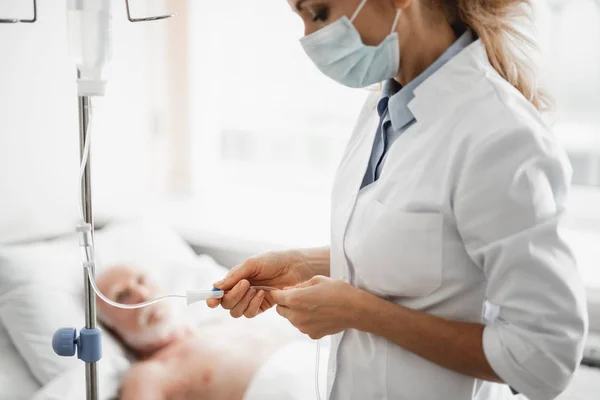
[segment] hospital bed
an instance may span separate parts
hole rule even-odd
[[[84,364],[74,359],[57,357],[52,351],[50,341],[54,330],[60,326],[80,326],[83,313],[81,279],[78,249],[74,234],[57,239],[10,246],[0,246],[0,400],[68,400],[85,398]],[[145,267],[164,285],[167,292],[183,292],[192,285],[202,289],[224,275],[226,270],[207,255],[199,256],[176,234],[166,227],[144,221],[135,221],[108,225],[97,233],[100,269],[104,266],[125,263]],[[314,400],[314,342],[306,339],[292,343],[275,353],[255,376],[245,400]],[[126,353],[109,333],[105,332],[103,342],[104,356],[99,365],[100,399],[114,399],[124,375],[130,366]],[[582,367],[561,400],[592,400],[600,397],[600,369]],[[196,304],[186,309],[186,319],[197,326],[230,317],[222,310],[210,310],[202,304]],[[325,386],[325,369],[328,346],[322,346],[320,384],[322,392]],[[263,320],[271,324],[276,314],[272,313]]]
[[[0,246],[0,400],[65,400],[85,398],[84,364],[74,358],[62,358],[55,355],[51,346],[52,335],[57,328],[64,326],[81,327],[84,312],[82,299],[81,268],[77,241],[74,234],[51,240],[18,245]],[[100,272],[104,266],[119,264],[139,266],[150,272],[163,286],[167,293],[181,293],[190,288],[210,288],[212,283],[222,277],[227,270],[207,255],[198,256],[179,236],[163,226],[143,221],[133,221],[109,225],[97,232],[96,239]],[[314,359],[316,347],[314,342],[299,335],[299,339],[275,353],[255,376],[245,400],[291,399],[314,399]],[[99,379],[100,399],[114,399],[124,376],[131,364],[123,348],[107,331],[103,333],[103,358],[99,363]],[[201,303],[187,307],[184,301],[180,301],[188,322],[195,326],[213,323],[222,318],[230,318],[226,310],[211,310]],[[321,349],[321,387],[324,391],[327,349],[327,343]],[[283,322],[275,312],[259,317],[267,324]]]
[[[0,400],[68,400],[85,398],[84,364],[75,359],[58,357],[53,352],[50,344],[53,333],[60,326],[80,327],[83,320],[83,311],[80,258],[76,239],[74,234],[52,240],[40,240],[25,244],[0,246]],[[198,256],[180,236],[164,226],[146,221],[132,221],[110,224],[98,232],[96,237],[100,270],[105,266],[117,264],[130,264],[145,268],[159,280],[168,293],[182,293],[191,288],[207,288],[227,271],[207,255]],[[304,339],[286,346],[273,355],[254,378],[245,400],[314,400],[314,342]],[[122,379],[131,364],[124,350],[106,330],[103,337],[104,356],[99,365],[100,399],[115,399]],[[571,386],[559,400],[590,400],[600,398],[600,369],[581,367]],[[225,310],[210,310],[203,304],[196,304],[185,309],[186,318],[193,325],[209,324],[229,316]],[[328,346],[326,341],[321,352],[320,388],[324,392],[326,364]],[[275,313],[271,313],[264,318],[265,323],[274,323]]]

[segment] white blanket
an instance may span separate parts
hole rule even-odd
[[[316,364],[316,342],[308,340],[295,341],[276,352],[262,367],[255,376],[243,400],[310,400],[317,399],[315,370]],[[325,338],[321,340],[319,368],[319,388],[320,398],[325,400],[327,363],[330,345],[329,339]]]

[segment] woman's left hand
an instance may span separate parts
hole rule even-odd
[[[325,336],[334,334],[353,327],[355,322],[358,318],[358,312],[355,299],[360,295],[361,291],[345,282],[321,276],[315,276],[309,280],[296,286],[282,290],[271,291],[271,296],[278,305],[277,312],[288,320],[303,333],[308,335],[313,339],[319,339]]]

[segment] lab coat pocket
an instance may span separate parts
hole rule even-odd
[[[375,201],[371,204],[373,224],[364,238],[362,249],[355,265],[359,286],[378,295],[398,297],[420,297],[429,295],[442,285],[443,216],[438,213],[419,213],[405,212]]]

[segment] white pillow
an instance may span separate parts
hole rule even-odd
[[[0,400],[29,400],[39,387],[39,385],[34,378],[23,360],[12,343],[5,328],[0,323]]]
[[[44,385],[81,362],[74,357],[65,358],[55,355],[51,346],[51,338],[55,331],[62,327],[74,327],[79,330],[84,324],[83,275],[77,238],[73,235],[59,240],[7,247],[0,247],[0,320],[6,328],[13,342],[36,378]],[[223,269],[206,259],[200,263],[190,247],[177,235],[165,227],[145,222],[135,222],[112,225],[96,233],[96,245],[99,273],[106,266],[118,264],[129,264],[150,270],[168,293],[182,293],[183,289],[208,286],[223,274]],[[122,347],[105,331],[103,337],[103,353],[105,357],[122,355]],[[111,368],[105,364],[102,368]]]

